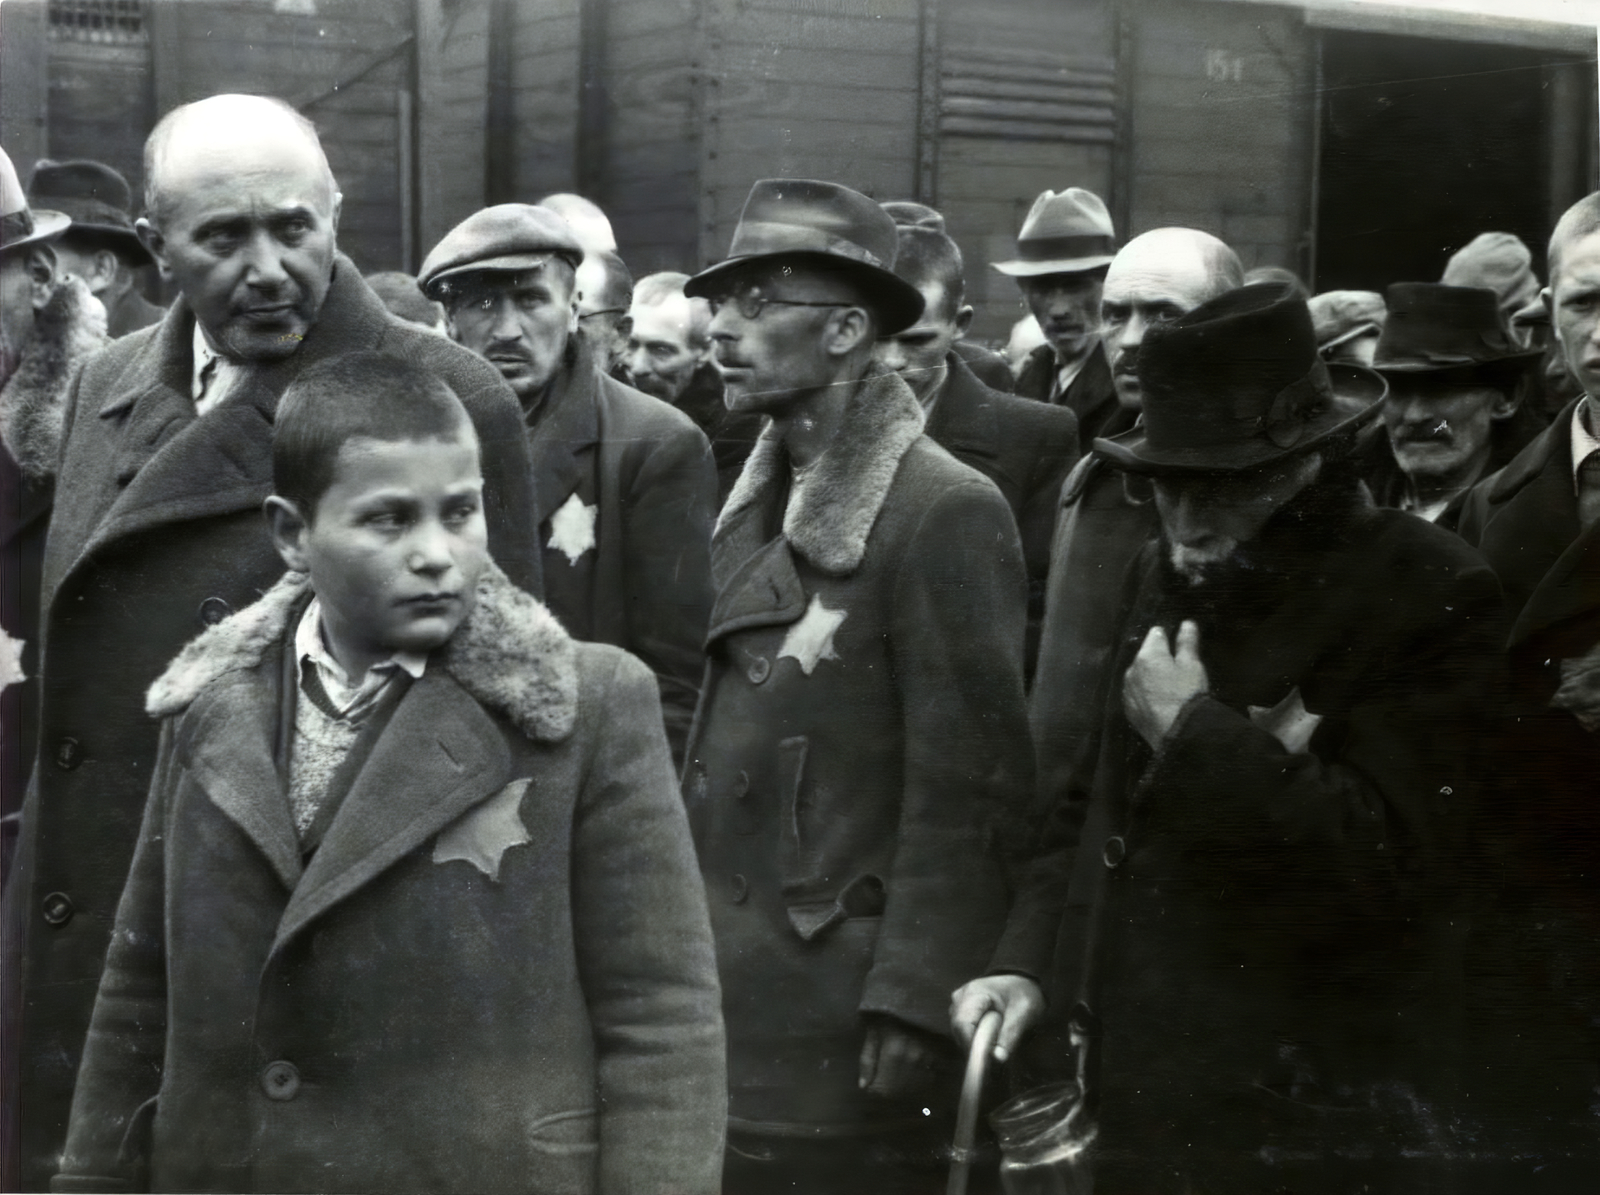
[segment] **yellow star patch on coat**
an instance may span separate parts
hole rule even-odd
[[[471,864],[497,883],[503,854],[509,847],[530,843],[531,837],[520,817],[519,806],[532,780],[525,778],[511,782],[499,793],[476,807],[438,835],[432,857],[435,864],[458,860]]]
[[[819,594],[814,594],[803,617],[789,628],[778,654],[779,659],[786,657],[795,659],[805,675],[809,676],[821,660],[840,660],[834,649],[834,635],[847,616],[847,611],[827,609]]]
[[[584,504],[574,492],[561,507],[550,516],[549,547],[563,552],[574,565],[583,553],[596,547],[595,527],[598,506]]]
[[[25,640],[14,638],[0,630],[0,688],[24,681],[27,677],[22,665],[22,654],[26,644]]]
[[[1299,687],[1295,686],[1278,704],[1270,708],[1252,705],[1248,707],[1248,715],[1253,724],[1276,737],[1288,753],[1308,753],[1309,740],[1323,719],[1323,715],[1311,713],[1306,709]]]

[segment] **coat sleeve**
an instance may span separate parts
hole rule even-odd
[[[1292,751],[1238,710],[1209,695],[1189,702],[1138,781],[1131,800],[1145,836],[1181,843],[1180,856],[1196,873],[1218,869],[1209,879],[1262,891],[1321,892],[1341,910],[1391,912],[1396,897],[1442,881],[1459,862],[1502,684],[1500,647],[1505,624],[1498,586],[1488,568],[1478,564],[1429,581],[1412,573],[1395,600],[1405,607],[1386,628],[1374,617],[1371,642],[1347,647],[1371,655],[1360,688],[1343,710],[1327,712],[1304,750]]]
[[[929,504],[897,570],[891,597],[891,651],[900,695],[904,745],[903,787],[897,843],[876,949],[862,997],[862,1012],[885,1013],[935,1034],[947,1034],[950,992],[985,969],[1003,926],[1007,898],[998,842],[1032,787],[1033,766],[1023,694],[1022,669],[1027,586],[1019,539],[1011,509],[989,481],[976,478],[950,487]]]
[[[616,648],[593,649],[617,663],[581,716],[601,727],[576,812],[572,858],[574,925],[581,978],[593,1026],[599,1073],[600,1130],[599,1191],[604,1195],[713,1195],[719,1189],[726,1105],[725,1047],[716,963],[704,893],[660,721],[656,688],[646,667]]]
[[[686,421],[642,446],[643,454],[622,495],[624,510],[628,646],[655,672],[673,761],[680,764],[697,700],[704,663],[704,644],[713,596],[710,572],[710,540],[716,515],[717,472],[706,435]]]
[[[153,1117],[165,1053],[167,1014],[165,930],[165,826],[178,768],[174,759],[177,718],[163,722],[158,756],[131,869],[118,908],[73,1097],[66,1147],[52,1190],[70,1192],[137,1190],[149,1142],[142,1138]]]

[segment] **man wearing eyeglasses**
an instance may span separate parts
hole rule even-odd
[[[1033,776],[1021,678],[1027,585],[1016,522],[998,488],[924,436],[921,404],[900,375],[873,361],[875,343],[918,322],[923,295],[892,272],[898,247],[892,219],[868,197],[833,183],[768,179],[751,190],[726,260],[690,279],[684,293],[711,302],[711,334],[729,408],[769,419],[729,497],[712,544],[714,603],[704,696],[691,737],[683,783],[716,937],[729,1056],[730,1117],[724,1192],[912,1192],[936,1188],[959,1076],[944,1014],[950,990],[990,966],[1004,921],[1007,896],[994,849]]]
[[[506,203],[478,211],[447,234],[429,255],[418,278],[425,293],[446,305],[448,335],[495,366],[519,399],[525,414],[534,465],[547,604],[574,638],[623,646],[646,662],[657,674],[668,738],[677,764],[695,705],[703,659],[702,643],[711,601],[709,543],[716,502],[716,473],[706,436],[682,413],[608,376],[590,340],[580,334],[576,272],[585,255],[569,224],[548,208]]]

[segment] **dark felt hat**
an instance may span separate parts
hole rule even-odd
[[[1359,366],[1325,363],[1320,357],[1308,305],[1285,283],[1260,283],[1227,292],[1170,323],[1149,328],[1137,354],[1143,416],[1140,426],[1114,439],[1096,439],[1093,450],[1124,470],[1146,474],[1248,471],[1308,451],[1374,415],[1387,387],[1380,375]]]
[[[1512,374],[1542,353],[1519,344],[1506,325],[1495,292],[1486,288],[1452,286],[1439,283],[1393,283],[1386,292],[1387,319],[1374,353],[1373,368],[1386,374],[1413,374],[1455,371],[1501,377]]]
[[[50,239],[58,235],[69,226],[70,218],[61,212],[31,208],[9,156],[0,148],[0,251],[9,251]]]
[[[544,206],[510,203],[484,208],[465,219],[442,238],[424,260],[417,280],[421,288],[431,299],[442,300],[449,294],[452,280],[467,274],[486,272],[519,272],[539,268],[553,258],[568,261],[575,271],[584,258],[584,250],[569,224],[558,213]]]
[[[1059,193],[1047,190],[1038,196],[1024,221],[1017,240],[1017,259],[991,263],[996,271],[1015,277],[1029,277],[1060,273],[1083,272],[1108,266],[1115,254],[1114,227],[1105,203],[1094,193],[1082,188],[1070,187]]]
[[[88,233],[114,244],[135,263],[146,264],[152,260],[134,229],[132,191],[126,179],[109,165],[90,160],[55,161],[41,158],[36,164],[28,188],[29,204],[62,212],[71,218],[70,231]]]
[[[919,290],[892,273],[898,249],[897,229],[892,217],[870,198],[840,184],[816,180],[772,179],[756,181],[748,197],[725,259],[692,277],[684,288],[687,297],[717,298],[733,274],[749,263],[776,257],[809,258],[828,270],[849,275],[875,310],[882,335],[902,331],[920,319],[925,303]]]

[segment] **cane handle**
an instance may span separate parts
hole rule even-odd
[[[958,1106],[947,1195],[965,1195],[974,1146],[979,1109],[988,1066],[1002,1022],[1000,1010],[990,1009],[983,1014],[974,1033]]]

